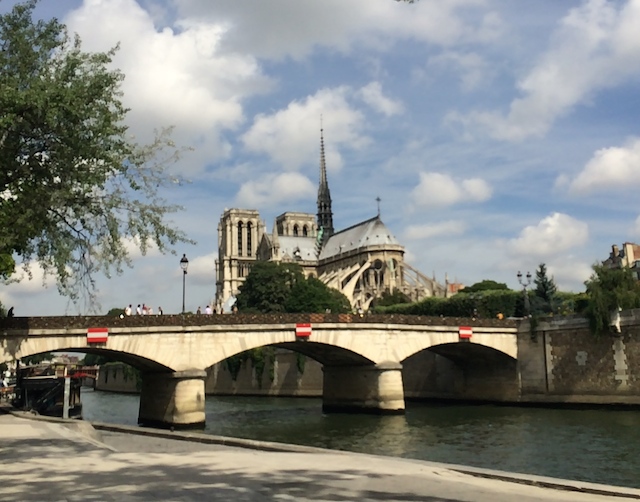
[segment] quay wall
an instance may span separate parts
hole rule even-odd
[[[523,323],[518,336],[518,362],[521,381],[521,401],[526,402],[592,404],[623,404],[640,405],[640,308],[622,312],[619,329],[612,325],[609,332],[596,336],[591,333],[586,319],[576,316],[543,319],[532,334],[528,323]]]

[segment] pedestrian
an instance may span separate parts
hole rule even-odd
[[[197,315],[200,315],[202,313],[201,308],[199,305],[196,312]]]
[[[142,308],[142,315],[147,315],[148,313],[148,309],[145,303],[144,305],[143,303]]]
[[[13,306],[8,310],[7,315],[7,317],[11,318],[14,317],[14,308]]]
[[[205,314],[208,315],[212,315],[212,310],[210,306],[211,305],[207,305],[205,309]]]
[[[130,303],[125,309],[124,313],[125,313],[126,316],[131,316],[132,312],[132,306]]]
[[[147,307],[147,315],[153,315],[153,310],[151,306]]]
[[[159,306],[158,309],[158,315],[163,315],[163,311],[161,306]]]
[[[237,305],[233,304],[235,305],[232,308],[232,313],[236,314],[238,312],[238,308]]]
[[[136,310],[136,315],[142,315],[142,311],[141,306],[142,305],[138,304]]]

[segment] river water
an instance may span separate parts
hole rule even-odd
[[[378,416],[322,413],[321,399],[250,397],[206,397],[206,433],[227,436],[290,443],[351,451],[473,466],[508,471],[640,488],[640,411],[626,410],[561,410],[482,405],[477,406],[407,403],[406,414],[401,416]],[[83,390],[82,399],[84,420],[136,425],[140,396]]]

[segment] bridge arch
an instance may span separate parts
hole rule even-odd
[[[292,341],[290,334],[282,334],[282,332],[274,332],[268,335],[257,333],[253,336],[233,337],[228,335],[223,343],[224,350],[213,350],[203,359],[202,366],[207,369],[227,359],[252,349],[273,346],[287,349],[301,354],[316,360],[324,366],[360,366],[376,364],[376,360],[352,348],[346,339],[342,343],[327,339],[327,336],[316,335],[310,340],[300,340]]]
[[[429,347],[410,356],[402,361],[405,395],[409,398],[416,396],[459,400],[499,402],[516,399],[519,394],[519,382],[517,360],[504,352],[484,345],[469,343],[444,343]]]

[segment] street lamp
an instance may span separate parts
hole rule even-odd
[[[180,261],[180,266],[183,272],[183,283],[182,306],[182,312],[184,315],[185,311],[185,288],[186,278],[188,266],[188,260],[185,253],[183,256]]]
[[[530,305],[529,296],[527,292],[527,286],[531,285],[532,279],[531,273],[527,272],[526,276],[526,280],[523,280],[523,274],[518,270],[517,276],[519,283],[523,286],[524,308],[524,312],[526,317],[530,317]]]

